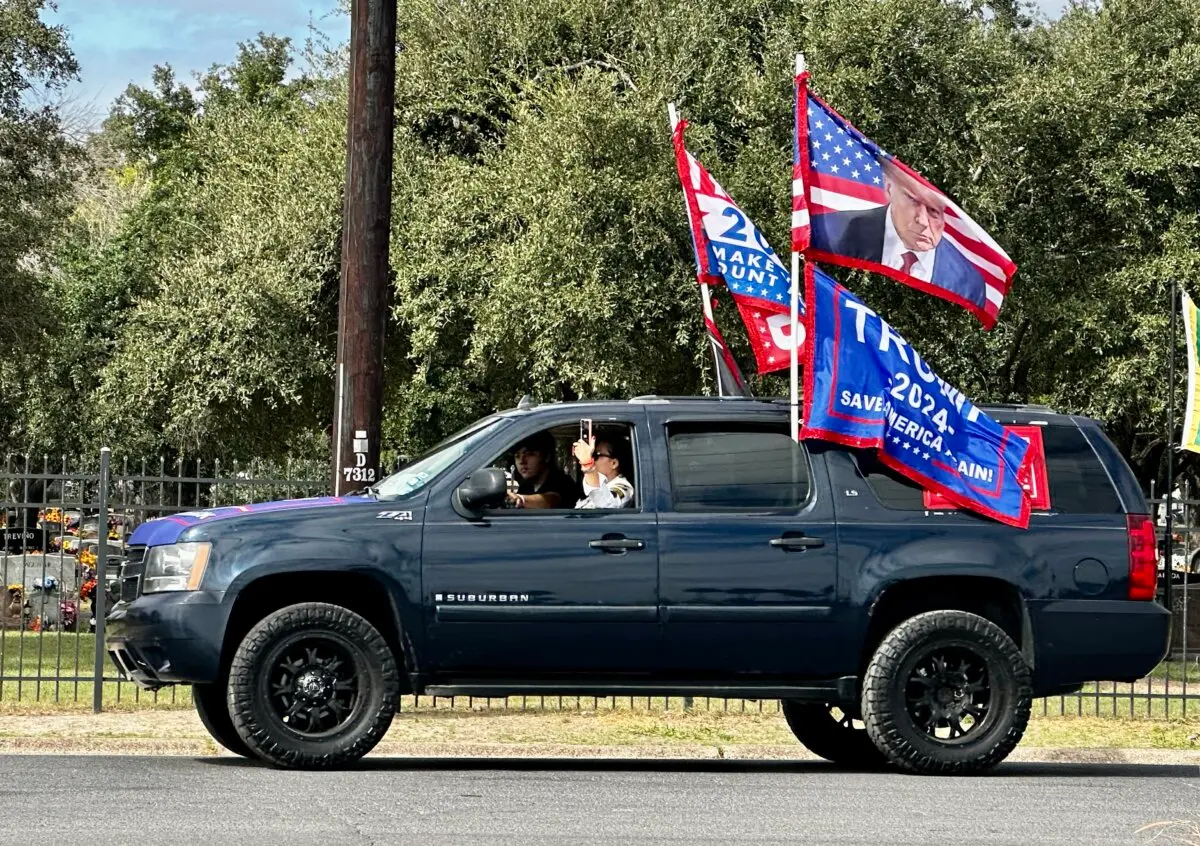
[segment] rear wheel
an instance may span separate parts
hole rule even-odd
[[[192,684],[193,702],[201,722],[216,742],[234,754],[253,759],[254,754],[237,733],[229,715],[227,699],[227,684],[222,683]]]
[[[920,614],[904,622],[887,634],[871,659],[863,683],[862,706],[867,733],[891,763],[904,770],[924,774],[973,774],[989,770],[1005,758],[1018,745],[1029,720],[1032,700],[1031,672],[1015,643],[999,626],[980,616],[966,612],[944,610]]]
[[[399,694],[399,670],[387,641],[367,619],[341,606],[316,602],[296,604],[276,611],[255,625],[237,648],[231,664],[228,696],[230,717],[239,736],[257,756],[280,768],[331,769],[353,763],[373,748],[387,731],[395,712]]]
[[[886,759],[870,738],[863,723],[836,706],[828,704],[786,700],[781,703],[784,716],[790,729],[799,742],[816,755],[832,762],[849,767],[877,769],[886,765]]]

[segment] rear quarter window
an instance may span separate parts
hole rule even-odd
[[[1042,428],[1051,508],[1059,513],[1096,514],[1124,513],[1118,495],[1101,461],[1080,429],[1073,425],[1049,425]],[[853,450],[853,455],[860,473],[882,505],[895,510],[925,511],[923,492],[919,485],[882,464],[872,450]]]
[[[1043,437],[1052,510],[1068,513],[1122,513],[1123,509],[1116,491],[1101,461],[1080,429],[1073,425],[1053,425],[1044,427]]]

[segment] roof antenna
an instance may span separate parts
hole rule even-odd
[[[532,398],[530,394],[524,394],[516,407],[523,410],[532,408],[534,405]]]

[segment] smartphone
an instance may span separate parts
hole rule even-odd
[[[592,436],[593,429],[592,420],[590,419],[582,419],[580,422],[580,440],[586,443],[589,443]]]

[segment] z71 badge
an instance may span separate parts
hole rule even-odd
[[[383,511],[378,513],[376,519],[389,519],[401,521],[412,521],[412,511]]]

